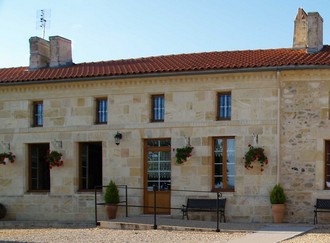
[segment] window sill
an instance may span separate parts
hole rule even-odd
[[[215,120],[220,121],[230,121],[232,119],[230,118],[218,118]]]
[[[214,192],[227,193],[234,193],[235,191],[236,190],[229,189],[225,190],[227,189],[213,189],[210,191]]]
[[[30,190],[25,193],[26,194],[49,194],[50,192],[50,190]]]
[[[90,194],[95,192],[96,191],[93,189],[81,189],[76,192],[79,194]],[[98,192],[102,192],[102,190],[100,189],[95,190],[97,191]]]

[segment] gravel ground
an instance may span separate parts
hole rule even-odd
[[[166,242],[213,242],[228,242],[229,240],[244,236],[247,233],[239,232],[206,232],[184,231],[151,230],[117,230],[97,228],[34,228],[32,229],[0,229],[0,242],[69,242],[73,243],[78,242],[132,242],[136,243],[141,242],[155,242],[159,243]],[[305,234],[286,241],[284,243],[309,242],[317,243],[320,242],[330,242],[330,226],[315,229]]]
[[[127,242],[132,242],[136,243],[141,242],[155,242],[159,243],[166,242],[208,242],[227,242],[228,240],[243,236],[246,233],[205,232],[181,231],[151,230],[116,230],[96,228],[72,229],[66,229],[62,228],[58,229],[52,228],[46,228],[44,229],[0,229],[0,242],[10,242],[14,241],[19,242],[72,242],[70,243],[79,242],[118,242],[122,243]]]
[[[285,241],[283,242],[288,243],[329,243],[330,241],[330,226],[326,226],[328,227],[317,228],[312,230],[311,231],[304,234]]]

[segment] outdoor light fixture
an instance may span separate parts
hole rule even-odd
[[[63,141],[59,140],[54,139],[53,142],[53,146],[57,147],[58,148],[62,148],[62,142]]]
[[[117,134],[114,136],[116,145],[119,145],[120,143],[121,138],[122,140],[122,134],[117,131]]]
[[[1,141],[1,144],[4,150],[8,150],[9,152],[10,148],[10,144],[8,141],[8,143],[4,141]]]

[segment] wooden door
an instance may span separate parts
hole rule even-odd
[[[155,188],[157,211],[156,209],[157,214],[170,214],[170,207],[171,195],[170,191],[171,187],[171,144],[170,139],[147,139],[144,143],[144,207],[145,205],[144,212],[146,214],[152,214],[154,211],[154,193],[153,188]]]

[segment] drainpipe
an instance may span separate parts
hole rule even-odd
[[[279,183],[280,181],[280,118],[281,112],[280,105],[281,93],[280,86],[281,88],[280,77],[280,72],[281,71],[277,70],[276,77],[278,85],[278,93],[277,91],[278,98],[278,102],[277,107],[278,111],[277,122],[277,170],[276,179],[276,183]]]

